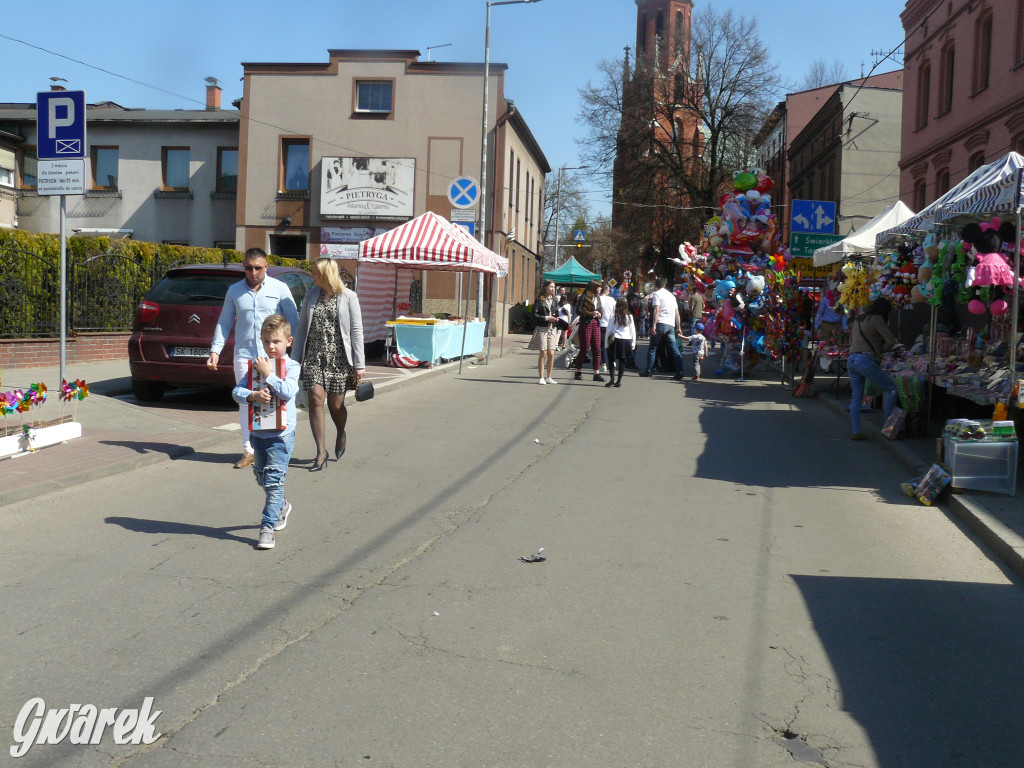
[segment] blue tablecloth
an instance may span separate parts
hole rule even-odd
[[[399,354],[424,362],[436,363],[440,359],[457,359],[463,354],[462,346],[464,325],[460,324],[408,325],[397,324],[393,326],[397,350]],[[470,322],[465,332],[465,355],[476,354],[483,351],[485,322]]]

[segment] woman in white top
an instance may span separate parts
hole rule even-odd
[[[609,387],[620,387],[627,360],[633,357],[637,338],[636,331],[632,315],[629,310],[627,301],[623,296],[615,304],[614,311],[609,321],[607,333],[609,380],[604,386]],[[615,369],[618,360],[618,368],[617,379]]]

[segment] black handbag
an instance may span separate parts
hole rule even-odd
[[[363,381],[357,385],[355,392],[355,397],[356,401],[361,402],[368,401],[374,397],[374,390],[373,383],[369,381]]]

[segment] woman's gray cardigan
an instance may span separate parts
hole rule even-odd
[[[342,293],[337,295],[337,305],[339,329],[348,360],[354,369],[365,369],[365,359],[361,313],[357,294],[347,289]],[[305,345],[313,315],[313,309],[317,302],[322,291],[319,287],[314,287],[307,292],[303,300],[299,318],[299,326],[295,331],[291,358],[301,362],[305,352]]]

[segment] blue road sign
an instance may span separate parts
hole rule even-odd
[[[475,222],[460,222],[456,221],[452,223],[458,226],[465,228],[468,232],[470,236],[475,238]]]
[[[835,203],[830,201],[792,200],[791,232],[826,234],[833,234],[835,226]]]
[[[573,230],[573,242],[585,243],[586,239],[586,230]]]
[[[463,176],[453,180],[447,191],[447,195],[450,203],[457,208],[469,208],[473,207],[477,204],[479,196],[479,186],[476,180],[471,177]]]
[[[86,104],[84,91],[49,91],[37,93],[37,158],[52,160],[80,158],[84,159],[86,151]]]

